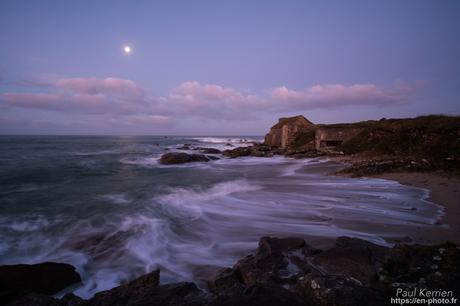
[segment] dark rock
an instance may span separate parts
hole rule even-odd
[[[172,284],[159,285],[159,269],[133,281],[127,284],[116,287],[110,290],[98,293],[84,305],[91,306],[123,306],[146,305],[182,305],[197,306],[207,304],[206,295],[193,284],[184,282]]]
[[[230,150],[225,150],[223,151],[223,155],[231,158],[235,158],[245,156],[250,156],[251,154],[251,150],[247,147],[237,147],[237,148]]]
[[[70,293],[65,295],[62,299],[53,298],[52,296],[38,293],[29,293],[22,296],[7,304],[7,306],[82,306],[86,305],[86,301],[75,295]]]
[[[259,242],[259,246],[255,255],[249,255],[238,261],[236,265],[231,269],[227,268],[220,271],[210,282],[210,287],[216,295],[233,296],[243,293],[248,287],[259,284],[266,284],[279,286],[291,282],[290,277],[296,273],[308,270],[307,268],[299,267],[295,264],[296,260],[301,261],[307,253],[313,253],[302,238],[279,238],[263,237]],[[289,270],[288,266],[295,267],[293,271]]]
[[[74,267],[68,264],[47,262],[33,265],[20,264],[16,265],[8,265],[0,266],[0,304],[17,298],[29,293],[54,294],[74,284],[81,282],[80,275],[76,272]]]
[[[388,305],[387,300],[383,299],[379,294],[368,287],[363,286],[358,280],[347,276],[339,275],[321,275],[313,273],[299,278],[298,285],[298,293],[313,305],[329,305],[344,306],[367,305],[371,306]]]
[[[180,164],[192,162],[208,162],[209,158],[204,155],[196,154],[189,154],[185,153],[171,152],[172,153],[167,153],[162,155],[160,159],[160,164],[168,165],[171,164]]]
[[[214,148],[203,148],[201,147],[196,149],[205,154],[218,154],[223,153],[219,150]]]
[[[371,283],[377,279],[378,270],[384,262],[385,256],[388,249],[357,238],[344,237],[340,237],[336,239],[335,245],[331,248],[322,252],[314,257],[313,263],[321,267],[327,274],[346,275],[352,277],[367,285]]]
[[[186,144],[182,145],[183,146],[176,148],[179,150],[192,150],[191,144]]]
[[[441,288],[448,290],[460,291],[460,250],[456,245],[449,243],[431,246],[415,245],[399,244],[392,248],[387,254],[385,263],[382,267],[381,276],[382,281],[387,287],[388,292],[393,292],[394,288],[393,284],[397,284],[401,287],[419,287],[436,289]]]
[[[241,294],[228,297],[219,297],[211,302],[210,306],[265,306],[305,306],[306,304],[302,298],[296,294],[287,290],[283,287],[264,284],[257,284],[249,287]]]

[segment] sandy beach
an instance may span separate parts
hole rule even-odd
[[[460,178],[456,176],[451,176],[443,172],[436,173],[398,172],[394,173],[388,173],[373,175],[372,177],[380,178],[397,181],[402,184],[412,186],[429,189],[430,193],[428,200],[445,207],[445,214],[442,218],[438,228],[421,229],[419,240],[428,244],[450,241],[460,243]]]

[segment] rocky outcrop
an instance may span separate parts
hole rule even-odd
[[[80,275],[76,272],[74,267],[70,265],[62,263],[54,263],[49,262],[32,265],[21,264],[15,265],[8,265],[0,266],[0,304],[4,304],[8,301],[21,297],[29,293],[44,294],[54,294],[73,284],[81,282]]]
[[[215,158],[211,158],[207,156],[199,154],[191,154],[175,152],[170,152],[172,153],[167,153],[162,155],[159,162],[164,165],[176,164],[180,164],[194,162],[207,162]]]
[[[439,168],[436,164],[426,159],[422,158],[402,156],[402,157],[389,156],[385,156],[378,158],[365,158],[360,159],[355,157],[350,166],[338,172],[340,174],[348,174],[352,176],[357,177],[368,175],[372,175],[384,173],[401,171],[408,172],[424,172],[433,171]]]
[[[294,117],[284,118],[280,118],[277,124],[275,124],[265,136],[264,144],[268,146],[272,146],[276,147],[285,148],[296,146],[305,146],[310,144],[311,147],[314,148],[314,133],[316,126],[311,122],[304,117],[300,115]],[[311,137],[304,137],[309,136]]]
[[[245,147],[238,147],[234,149],[229,150],[225,150],[222,152],[224,156],[231,158],[244,157],[244,156],[265,157],[271,157],[279,153],[277,148],[273,148],[268,146],[258,144],[253,146]]]
[[[90,306],[124,306],[147,305],[181,305],[198,306],[207,304],[206,294],[197,288],[195,284],[185,282],[163,285],[159,285],[159,279],[160,271],[156,270],[129,283],[97,294],[84,305]]]
[[[212,148],[199,147],[194,149],[195,150],[197,150],[205,154],[218,154],[223,153],[218,149]]]
[[[22,296],[9,305],[59,306],[160,305],[206,305],[210,306],[235,305],[333,305],[340,306],[367,305],[371,306],[388,305],[391,297],[395,297],[397,289],[427,288],[427,290],[453,290],[454,296],[460,291],[460,248],[452,243],[430,246],[399,244],[391,248],[380,246],[357,238],[339,237],[333,246],[325,250],[319,250],[309,245],[302,238],[284,238],[262,237],[256,252],[241,259],[232,268],[222,268],[209,281],[209,292],[202,291],[193,284],[185,282],[159,285],[159,270],[154,271],[131,282],[97,294],[91,300],[83,300],[71,294],[66,295],[63,299],[56,299],[50,296],[35,293]]]

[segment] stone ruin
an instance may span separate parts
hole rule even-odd
[[[292,117],[280,118],[277,124],[275,124],[265,136],[264,144],[269,146],[278,147],[283,149],[302,146],[302,147],[324,151],[334,150],[338,146],[358,135],[363,129],[349,124],[340,124],[326,125],[324,124],[316,125],[301,115]]]

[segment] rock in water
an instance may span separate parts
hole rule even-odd
[[[29,293],[54,294],[73,284],[81,282],[80,275],[76,272],[74,267],[68,264],[47,262],[33,265],[20,264],[16,265],[8,265],[0,266],[0,304],[7,302]]]
[[[220,154],[221,152],[220,150],[213,148],[199,148],[197,149],[203,153],[208,154]]]
[[[173,164],[180,164],[192,162],[208,162],[210,159],[204,155],[196,154],[191,154],[175,152],[170,152],[172,153],[167,153],[162,155],[160,159],[160,164],[166,165]]]

